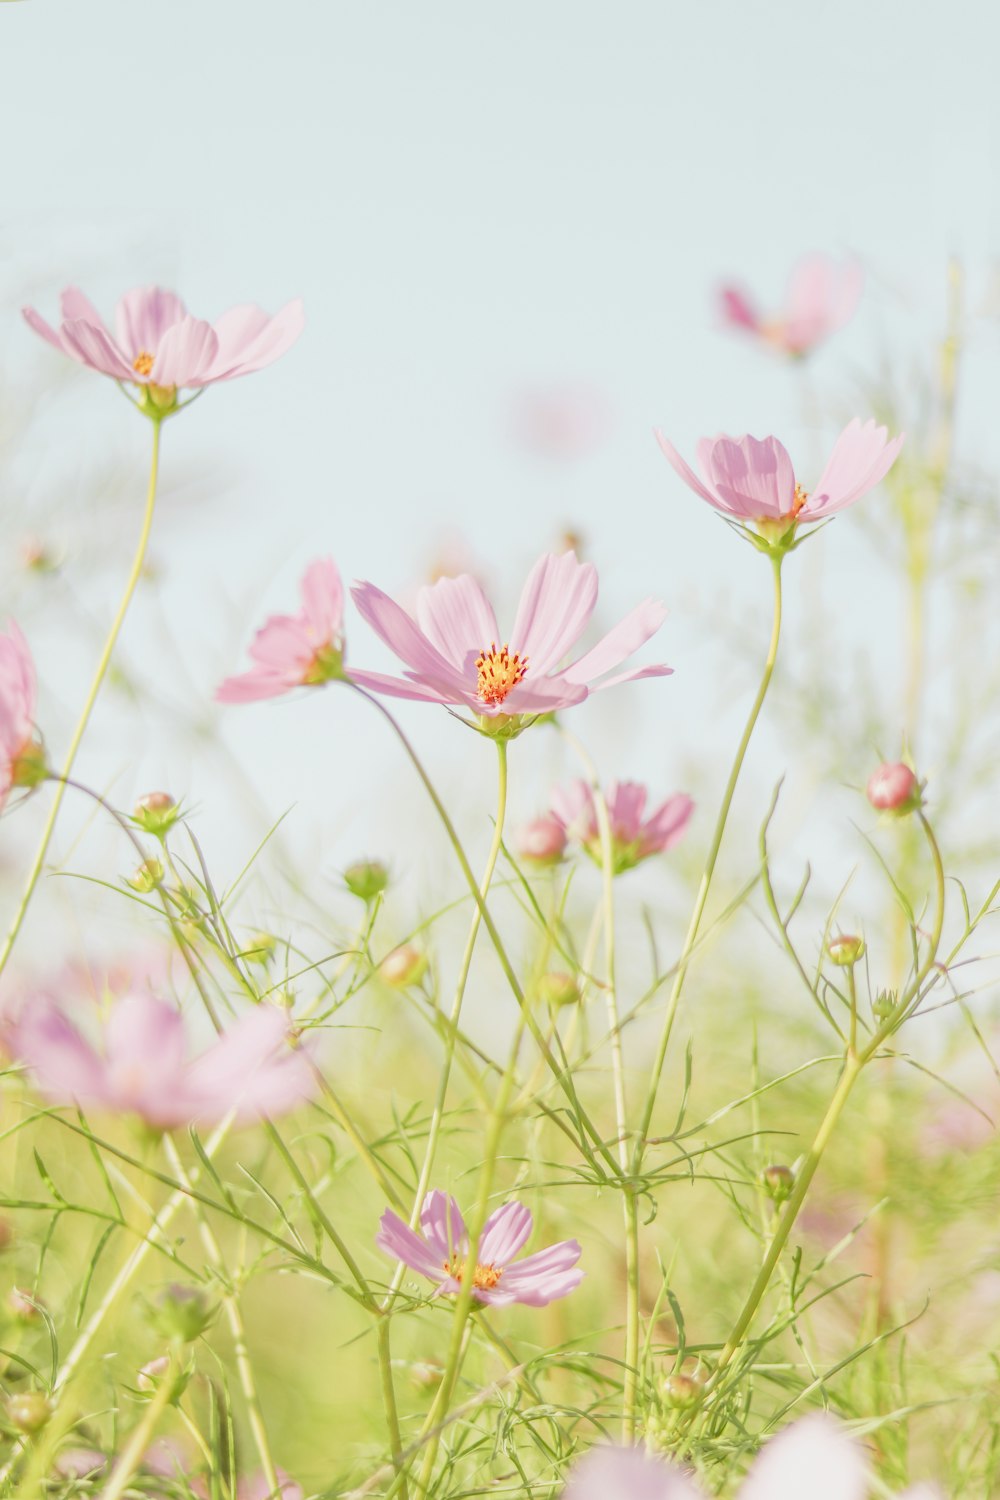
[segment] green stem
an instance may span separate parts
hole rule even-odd
[[[762,679],[743,732],[725,790],[689,927],[678,963],[667,1007],[663,1029],[651,1074],[649,1087],[635,1148],[633,1171],[638,1171],[650,1128],[660,1082],[680,999],[705,908],[731,805],[748,747],[768,690],[775,666],[780,636],[782,615],[781,556],[771,554],[774,586],[774,601],[772,631]]]
[[[159,1420],[174,1394],[177,1374],[177,1353],[172,1350],[168,1368],[159,1379],[155,1393],[149,1402],[141,1419],[132,1431],[102,1494],[102,1500],[120,1500],[141,1463]]]
[[[117,641],[142,571],[151,530],[156,498],[159,466],[160,420],[153,418],[153,439],[151,463],[145,510],[140,537],[124,593],[106,641],[68,749],[39,846],[16,912],[0,952],[0,974],[5,967],[18,935],[43,868],[69,777],[101,687],[108,670]]]

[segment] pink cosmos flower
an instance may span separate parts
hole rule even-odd
[[[799,1420],[765,1445],[738,1491],[738,1500],[801,1500],[806,1486],[811,1500],[862,1500],[867,1492],[867,1467],[860,1447],[843,1428],[826,1416],[817,1414]],[[571,1474],[562,1500],[705,1500],[705,1493],[685,1470],[638,1448],[596,1447],[582,1459]]]
[[[841,433],[815,489],[808,493],[796,480],[791,460],[783,445],[773,435],[762,440],[746,435],[736,438],[723,435],[699,440],[696,451],[701,478],[697,476],[660,430],[656,434],[661,450],[677,473],[692,490],[720,512],[741,522],[792,525],[818,520],[850,505],[878,484],[891,468],[903,443],[902,434],[889,442],[887,429],[871,419],[863,424],[856,418]]]
[[[668,797],[644,820],[648,792],[640,783],[611,781],[604,796],[611,830],[614,871],[620,874],[649,856],[672,848],[684,835],[694,807],[692,799],[685,794],[678,793]],[[553,792],[551,802],[553,815],[560,822],[568,838],[581,844],[599,864],[603,862],[600,828],[596,802],[590,784],[581,779]]]
[[[860,265],[852,259],[840,264],[822,253],[802,257],[794,267],[789,278],[783,311],[772,317],[763,317],[749,297],[736,286],[724,286],[718,291],[723,320],[728,326],[756,338],[769,347],[792,357],[802,357],[850,320],[857,308],[862,292],[864,276]]]
[[[558,863],[564,854],[567,840],[566,829],[558,817],[550,813],[531,821],[520,830],[517,840],[517,851],[522,859],[536,865],[546,866]]]
[[[271,615],[256,635],[249,653],[257,664],[245,673],[225,679],[215,696],[220,702],[243,703],[278,696],[304,685],[317,685],[341,675],[343,660],[343,589],[339,573],[332,557],[313,562],[306,570],[300,584],[302,607],[296,615]]]
[[[86,366],[120,381],[167,389],[202,386],[251,373],[276,361],[298,339],[305,324],[301,299],[289,302],[273,318],[251,303],[229,309],[213,324],[190,315],[177,295],[157,287],[135,288],[117,302],[114,334],[108,331],[95,307],[79,289],[70,286],[61,295],[62,321],[56,331],[30,306],[22,310],[28,325],[51,345]]]
[[[620,682],[668,673],[673,669],[657,664],[607,676],[657,631],[666,615],[662,604],[647,598],[594,646],[567,667],[558,665],[583,634],[595,607],[598,590],[597,570],[569,553],[545,555],[535,564],[524,586],[513,625],[506,641],[499,631],[494,611],[480,586],[472,577],[444,578],[418,592],[414,618],[370,582],[361,582],[351,591],[361,615],[408,668],[402,679],[377,673],[351,674],[353,680],[387,695],[465,707],[482,718],[504,720],[553,712],[583,701],[588,693]]]
[[[32,658],[26,641],[15,621],[9,620],[6,634],[0,634],[0,809],[17,778],[18,762],[32,748],[36,699],[36,677]]]
[[[11,1052],[31,1069],[41,1092],[57,1103],[74,1101],[83,1107],[136,1113],[154,1129],[167,1130],[195,1123],[214,1123],[233,1111],[240,1123],[290,1110],[312,1091],[312,1072],[304,1052],[287,1047],[287,1015],[267,1003],[259,1005],[192,1061],[187,1058],[184,1024],[176,1008],[140,990],[115,1001],[104,1028],[103,1050],[96,1050],[57,1007],[47,1000],[27,1009],[13,1028]]]
[[[519,1202],[509,1202],[494,1212],[485,1223],[480,1238],[472,1292],[476,1301],[497,1306],[518,1303],[539,1307],[567,1295],[579,1285],[584,1273],[576,1267],[582,1251],[576,1240],[563,1241],[510,1264],[532,1234],[533,1215]],[[466,1228],[456,1200],[436,1189],[426,1196],[421,1211],[422,1238],[390,1209],[383,1214],[375,1243],[388,1254],[438,1284],[435,1295],[459,1292],[469,1242]]]

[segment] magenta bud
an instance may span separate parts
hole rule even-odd
[[[920,784],[913,770],[905,762],[883,763],[870,777],[867,784],[867,796],[872,807],[879,811],[894,813],[901,816],[911,812],[920,805]]]
[[[404,988],[417,983],[423,978],[428,966],[427,956],[413,944],[404,944],[390,952],[382,961],[378,968],[379,975],[384,982],[394,988]]]
[[[865,944],[862,938],[854,935],[841,934],[831,939],[827,945],[827,953],[834,964],[843,967],[850,967],[860,960],[865,951]]]
[[[563,857],[567,841],[565,828],[559,820],[549,814],[529,822],[520,830],[517,840],[517,852],[523,860],[541,866],[555,865]]]

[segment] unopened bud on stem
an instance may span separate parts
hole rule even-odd
[[[903,762],[884,763],[872,774],[867,784],[867,796],[872,807],[879,811],[892,813],[897,816],[904,816],[921,805],[921,787],[913,770]]]
[[[843,967],[851,967],[860,960],[865,951],[865,944],[862,938],[857,936],[840,934],[830,940],[827,946],[827,953],[834,964]]]

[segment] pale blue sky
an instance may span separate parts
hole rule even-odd
[[[718,429],[779,433],[807,472],[827,437],[805,432],[796,375],[715,328],[710,289],[732,273],[773,299],[802,250],[856,251],[869,273],[857,321],[817,357],[810,376],[833,408],[853,413],[858,379],[889,346],[903,367],[940,328],[946,256],[964,257],[974,305],[987,305],[1000,241],[996,7],[986,2],[922,11],[907,3],[594,3],[590,0],[364,4],[206,0],[28,0],[0,7],[2,362],[6,380],[56,383],[58,359],[22,326],[15,305],[26,297],[53,314],[59,285],[77,280],[109,311],[120,290],[150,280],[175,285],[195,311],[210,317],[236,301],[306,298],[307,332],[277,368],[215,391],[165,431],[165,474],[203,482],[158,531],[159,601],[141,600],[130,628],[133,656],[156,662],[166,618],[187,662],[183,681],[161,651],[171,690],[207,701],[265,608],[291,607],[302,563],[332,551],[346,573],[402,590],[418,578],[449,529],[459,527],[509,603],[527,566],[569,523],[581,530],[603,575],[606,621],[653,592],[672,608],[659,650],[677,676],[621,691],[610,715],[595,702],[578,719],[606,774],[644,774],[666,793],[689,763],[728,754],[748,694],[743,677],[704,638],[716,608],[766,632],[767,572],[670,473],[650,435],[661,422],[682,446]],[[425,826],[406,778],[386,784],[387,759],[372,723],[328,694],[322,701],[227,712],[225,732],[273,813],[299,798],[301,847],[325,830],[327,867],[380,844],[402,812],[403,841]],[[147,432],[108,382],[81,376],[35,406],[31,434],[13,462],[16,530],[32,529],[31,505],[64,493],[78,507],[84,476],[110,451],[141,499]],[[243,844],[226,780],[157,729],[137,743],[107,714],[88,766],[126,797],[159,780],[194,798],[223,858]],[[591,458],[563,466],[533,462],[508,441],[510,395],[525,381],[589,380],[605,390],[617,416],[612,436]],[[826,532],[831,660],[870,646],[894,669],[894,622],[847,520]],[[987,322],[977,344],[965,439],[971,455],[996,456],[997,332]],[[471,738],[425,707],[405,712],[434,765],[472,797]],[[517,805],[526,813],[560,763],[550,743],[518,755],[532,789]],[[120,562],[73,579],[97,615],[107,610],[126,566]],[[52,641],[43,674],[72,701],[80,682],[61,682]],[[383,660],[358,625],[351,640],[354,660]],[[764,736],[759,785],[783,768]],[[127,506],[115,510],[112,554],[132,525]],[[793,581],[792,621],[813,599]]]

